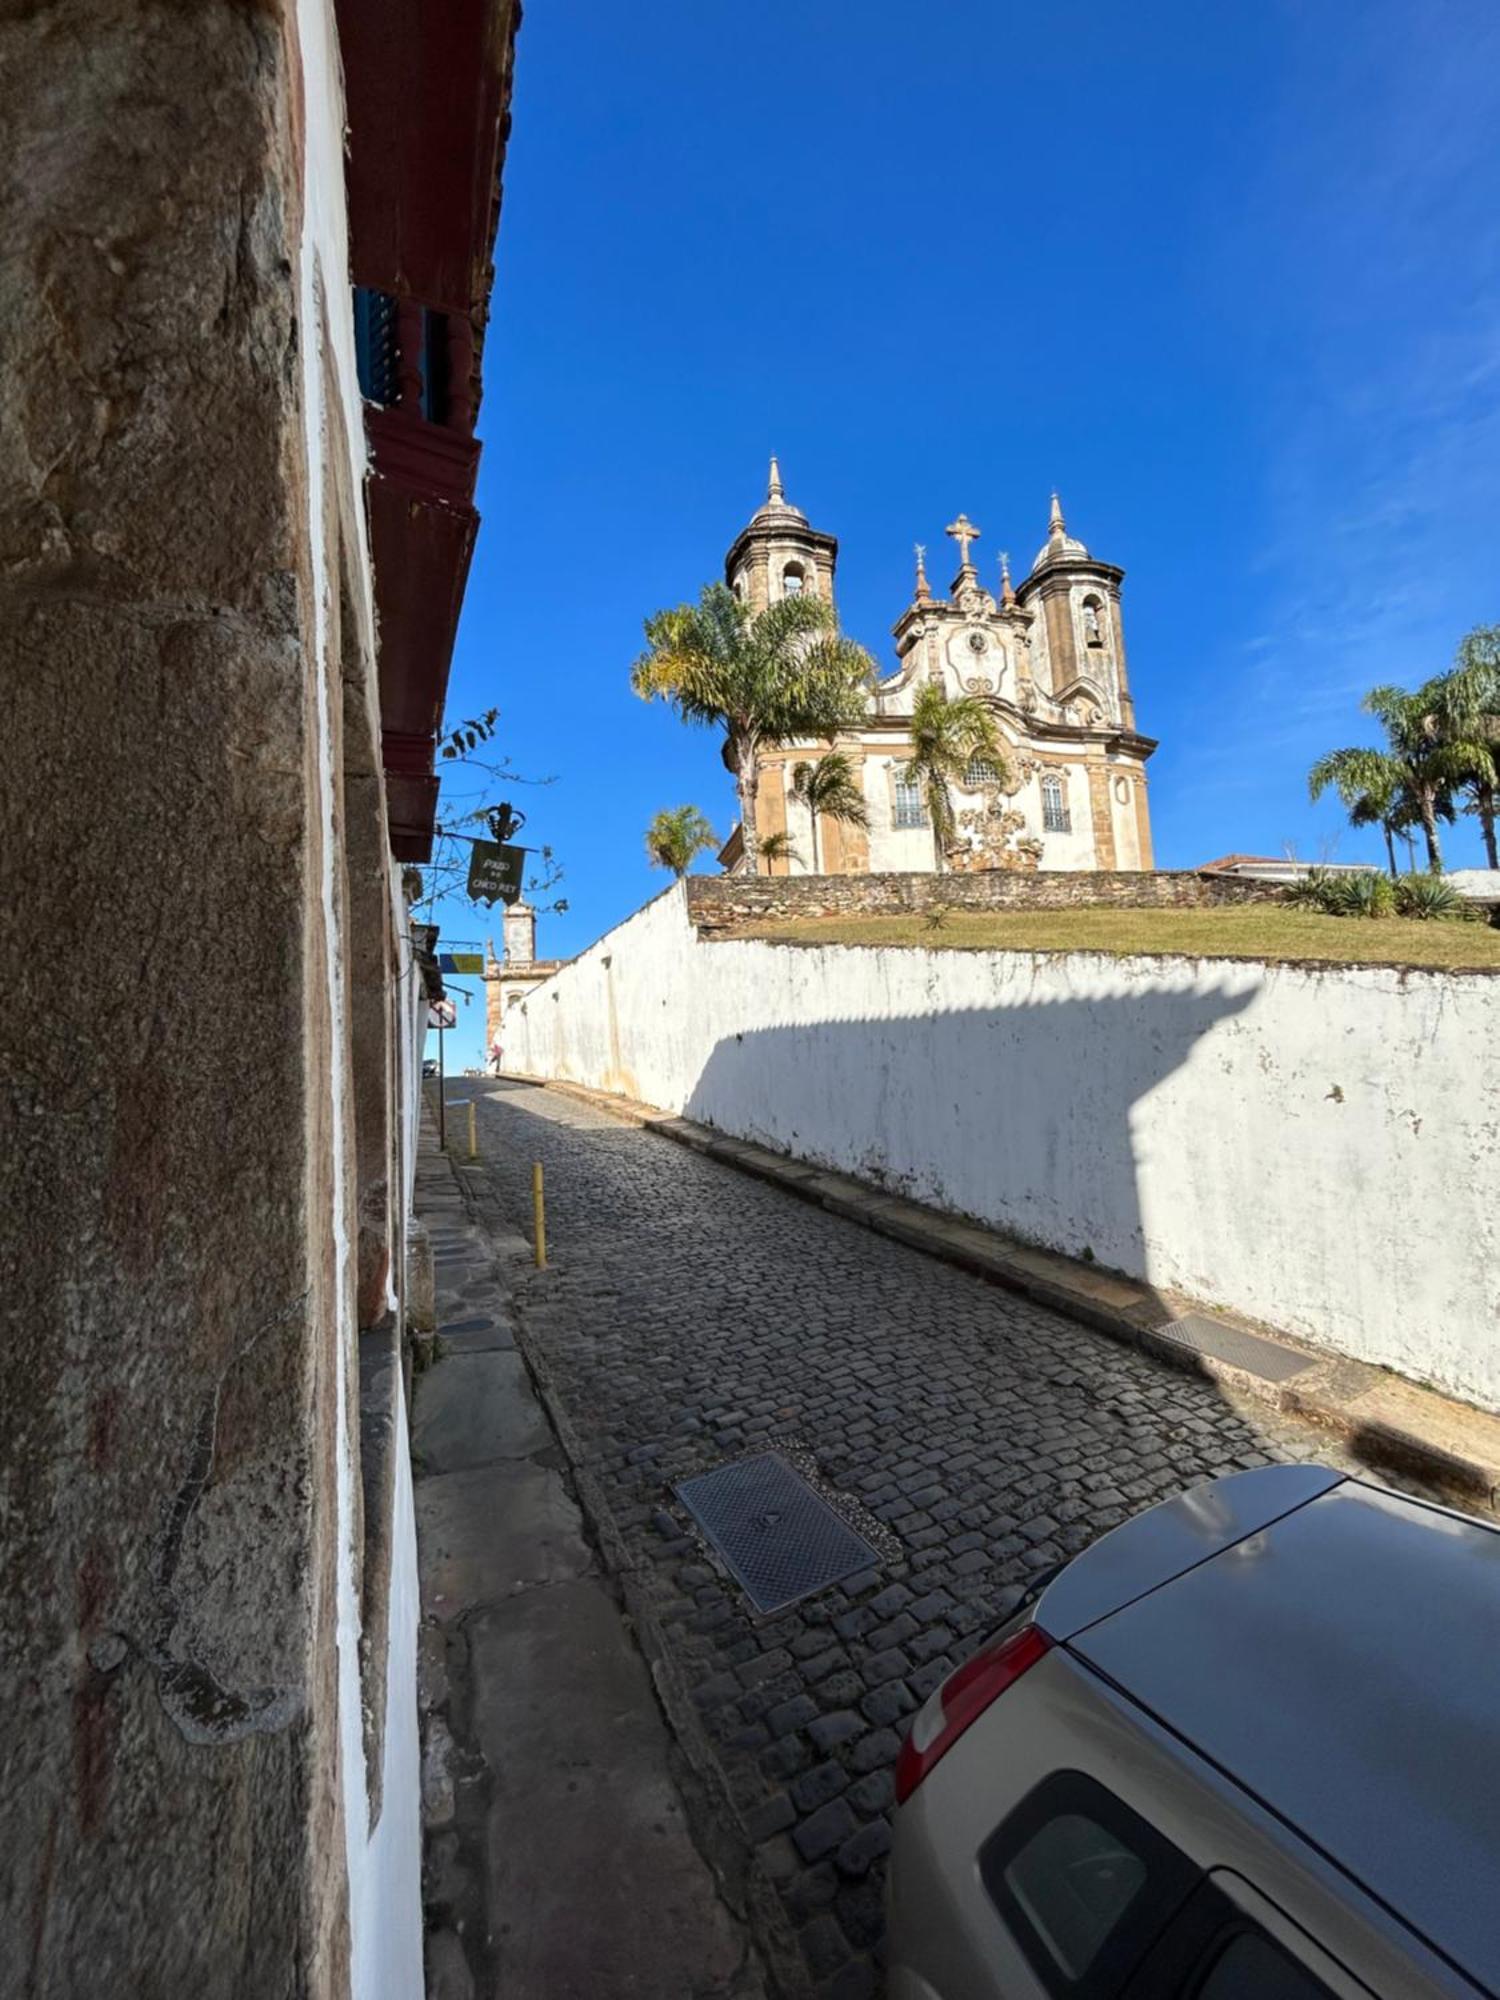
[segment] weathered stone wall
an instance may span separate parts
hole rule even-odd
[[[1493,1107],[1500,1080],[1500,975],[1062,953],[780,944],[701,933],[692,880],[666,891],[511,1010],[506,1067],[630,1096],[1100,1264],[1499,1407],[1500,1152]]]
[[[836,876],[690,876],[686,878],[688,912],[704,934],[783,918],[920,913],[939,907],[961,910],[1035,909],[1093,906],[1136,907],[1197,907],[1283,900],[1284,892],[1278,885],[1190,872],[1090,871],[997,871],[974,874],[879,874]]]
[[[0,1052],[0,1199],[8,1370],[0,1422],[0,1994],[333,1995],[349,1990],[351,1865],[369,1843],[359,1675],[355,1196],[363,1160],[374,1213],[390,1119],[372,1098],[355,1121],[350,1024],[373,1046],[389,1033],[371,1003],[387,939],[343,974],[352,862],[344,847],[344,729],[373,670],[360,493],[362,438],[349,331],[337,58],[326,7],[205,0],[191,8],[53,0],[0,23],[0,60],[14,173],[0,190],[0,674],[12,702],[0,754],[0,936],[11,989]],[[355,901],[376,909],[382,861],[366,838],[352,859]],[[367,835],[374,779],[367,743],[355,746],[349,773]],[[356,615],[338,616],[347,553]]]

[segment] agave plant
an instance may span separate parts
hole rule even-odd
[[[1416,872],[1403,876],[1394,887],[1396,909],[1403,917],[1431,921],[1465,921],[1474,915],[1472,908],[1450,881],[1437,874]]]
[[[1395,895],[1393,886],[1388,877],[1373,870],[1335,876],[1335,913],[1351,917],[1386,918],[1395,915]]]
[[[1289,891],[1288,900],[1328,915],[1345,917],[1384,918],[1394,915],[1396,908],[1395,892],[1389,879],[1373,869],[1342,873],[1323,868],[1313,868],[1305,879]]]

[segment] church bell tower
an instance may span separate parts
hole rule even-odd
[[[755,614],[787,596],[805,593],[820,597],[831,606],[838,546],[836,537],[811,529],[803,512],[786,501],[777,459],[771,457],[766,501],[734,541],[725,558],[725,581]]]

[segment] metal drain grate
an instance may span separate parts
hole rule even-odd
[[[1160,1329],[1161,1335],[1196,1352],[1225,1362],[1271,1382],[1282,1382],[1312,1366],[1310,1357],[1202,1314],[1190,1314]]]
[[[732,1463],[682,1482],[675,1491],[760,1613],[769,1613],[802,1599],[878,1561],[877,1553],[864,1538],[851,1529],[778,1452],[769,1452]]]

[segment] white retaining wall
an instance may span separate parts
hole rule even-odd
[[[679,883],[510,1010],[505,1068],[617,1092],[991,1223],[1011,1233],[1252,1316],[1305,1338],[1500,1408],[1500,977],[1200,960],[700,941]]]

